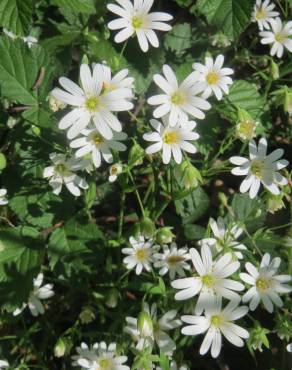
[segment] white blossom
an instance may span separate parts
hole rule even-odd
[[[252,15],[252,21],[257,22],[260,30],[269,29],[270,27],[271,20],[275,19],[274,18],[279,16],[279,12],[278,12],[274,10],[276,4],[270,3],[270,0],[256,0],[256,4],[254,5],[254,9]]]

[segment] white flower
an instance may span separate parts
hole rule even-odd
[[[177,274],[182,277],[186,276],[184,270],[190,271],[190,265],[186,262],[191,258],[188,252],[188,248],[179,248],[178,250],[176,243],[171,243],[170,247],[166,245],[163,245],[163,253],[158,253],[154,254],[154,267],[159,268],[159,274],[163,276],[168,272],[172,281]]]
[[[239,268],[241,264],[237,261],[232,261],[232,253],[227,253],[213,262],[211,251],[208,245],[203,245],[201,249],[201,255],[193,248],[190,249],[190,255],[198,276],[179,279],[172,282],[171,284],[173,288],[182,290],[175,294],[175,300],[185,300],[200,294],[195,309],[195,313],[199,315],[210,306],[214,304],[217,295],[232,300],[239,300],[239,295],[234,291],[241,291],[245,289],[242,283],[226,278],[234,274]]]
[[[3,188],[1,189],[0,190],[0,206],[3,205],[4,205],[8,204],[8,200],[6,198],[7,190]]]
[[[113,4],[107,4],[107,9],[121,17],[112,21],[107,26],[112,30],[121,30],[115,37],[115,42],[120,43],[131,37],[133,34],[137,36],[140,47],[142,51],[147,52],[149,47],[148,42],[154,47],[159,47],[159,40],[154,30],[169,31],[173,27],[163,22],[173,20],[172,16],[166,13],[158,12],[149,13],[154,1],[155,0],[134,0],[134,4],[128,0],[115,0],[120,6]]]
[[[239,166],[232,169],[232,174],[239,176],[246,176],[246,177],[241,184],[240,188],[240,192],[244,193],[248,191],[251,199],[255,198],[260,188],[261,182],[264,187],[274,195],[279,195],[280,191],[278,185],[284,186],[288,183],[287,179],[281,175],[278,171],[286,167],[290,163],[286,160],[280,159],[284,153],[283,149],[278,149],[267,155],[267,142],[265,138],[261,138],[259,141],[258,148],[254,140],[249,141],[249,159],[237,156],[230,158],[230,162],[235,165]]]
[[[9,367],[9,363],[8,362],[4,360],[0,360],[0,369],[8,368]]]
[[[190,325],[183,327],[181,331],[183,335],[198,335],[207,332],[200,348],[200,354],[203,355],[207,353],[211,346],[211,354],[213,358],[217,358],[221,350],[222,342],[222,335],[232,344],[238,347],[244,346],[244,341],[241,339],[248,339],[249,335],[248,331],[233,323],[233,321],[237,320],[246,315],[248,311],[248,307],[244,306],[238,307],[240,300],[231,301],[222,311],[222,301],[220,298],[216,300],[215,304],[209,307],[206,311],[204,316],[200,316],[186,315],[181,317],[182,321]]]
[[[79,188],[85,189],[89,188],[87,182],[74,173],[79,170],[84,169],[85,162],[73,157],[67,160],[65,155],[61,154],[53,153],[50,156],[50,158],[53,163],[53,165],[45,168],[43,174],[43,178],[50,178],[49,183],[53,189],[53,193],[57,195],[61,193],[63,182],[72,195],[80,196],[81,192]]]
[[[182,162],[182,150],[193,154],[197,152],[196,147],[191,143],[189,141],[197,140],[200,135],[193,131],[197,124],[193,121],[189,121],[182,126],[179,121],[174,127],[170,125],[168,120],[168,116],[164,116],[161,123],[155,119],[151,119],[150,122],[155,131],[143,135],[144,140],[155,143],[151,145],[146,149],[146,153],[149,155],[162,150],[162,158],[164,164],[168,164],[173,156],[174,160],[178,164]]]
[[[282,57],[284,52],[284,48],[287,48],[288,52],[292,52],[292,40],[290,37],[292,34],[292,21],[290,21],[284,26],[280,18],[270,19],[271,31],[264,31],[260,32],[260,36],[262,37],[261,42],[263,44],[273,44],[270,52],[271,56],[277,55],[278,59]]]
[[[96,168],[100,167],[102,158],[108,163],[112,163],[113,159],[112,150],[117,151],[124,151],[128,148],[122,143],[120,141],[124,140],[128,137],[124,132],[114,133],[112,139],[107,139],[101,135],[99,131],[95,128],[91,128],[82,130],[82,137],[78,138],[74,140],[70,143],[70,147],[75,149],[80,148],[76,151],[75,155],[77,158],[81,158],[89,154],[91,155],[93,163]]]
[[[149,314],[152,320],[153,324],[153,329],[149,336],[146,337],[141,335],[138,326],[138,320],[133,317],[126,317],[126,321],[128,325],[125,328],[125,332],[131,334],[134,340],[138,342],[136,347],[139,351],[146,347],[152,347],[154,344],[156,342],[161,351],[167,354],[172,354],[176,347],[175,343],[170,337],[167,332],[180,326],[182,322],[178,319],[176,319],[177,311],[175,310],[171,310],[165,313],[162,317],[158,319],[157,314],[157,308],[156,304],[152,304],[151,309],[147,303],[144,303],[143,310]]]
[[[85,343],[83,341],[80,346],[76,348],[77,355],[74,355],[70,358],[73,360],[72,365],[75,366],[79,366],[78,361],[83,359],[90,360],[94,360],[96,357],[96,355],[98,347],[98,343],[94,343],[91,347],[87,347],[89,346]]]
[[[14,33],[10,31],[5,28],[3,28],[3,32],[9,37],[14,40],[17,39],[16,33],[15,35]]]
[[[34,37],[29,35],[29,36],[24,37],[20,37],[28,46],[30,48],[32,48],[30,47],[38,42],[38,40]],[[13,40],[15,40],[19,38],[17,35],[12,32],[9,31],[5,28],[3,28],[3,32],[9,37]]]
[[[34,45],[38,43],[38,39],[34,37],[29,35],[30,36],[24,37],[22,37],[22,39],[28,46],[30,48]]]
[[[127,99],[129,99],[133,98],[133,93],[132,91],[134,87],[134,81],[135,81],[133,77],[129,77],[129,71],[128,69],[124,69],[118,72],[116,75],[112,76],[112,72],[110,67],[109,67],[103,63],[104,64],[100,64],[100,66],[103,72],[103,91],[105,92],[109,92],[114,91],[120,89],[129,89],[129,95]],[[96,64],[94,63],[92,64],[93,68],[94,68]]]
[[[230,227],[226,227],[225,223],[223,218],[219,217],[216,222],[215,220],[211,218],[209,223],[213,233],[214,237],[206,238],[197,243],[201,246],[207,244],[214,252],[218,253],[223,251],[233,253],[237,258],[242,259],[243,257],[242,253],[235,250],[247,250],[246,246],[236,240],[243,234],[243,229],[239,227],[239,226],[235,224]]]
[[[78,355],[72,357],[73,361],[74,359],[73,366],[80,366],[84,369],[95,370],[130,370],[129,366],[123,365],[127,360],[127,356],[116,356],[116,343],[111,343],[107,346],[105,342],[100,343],[95,343],[90,350],[87,345],[83,343],[83,348],[77,348]]]
[[[108,70],[102,64],[95,64],[92,73],[88,64],[82,64],[80,68],[80,77],[82,88],[66,77],[61,77],[58,82],[66,91],[56,88],[52,91],[52,95],[58,100],[74,107],[73,110],[64,116],[59,123],[59,128],[63,130],[68,129],[67,136],[69,139],[73,139],[87,127],[92,119],[99,132],[106,138],[111,139],[113,135],[112,131],[120,132],[122,128],[120,121],[112,112],[126,111],[133,108],[133,104],[127,100],[132,97],[132,90],[127,87],[122,87],[115,89],[108,89],[106,85],[108,81]]]
[[[203,92],[202,96],[205,100],[210,97],[213,92],[218,100],[221,100],[223,96],[223,93],[228,94],[229,92],[229,87],[233,82],[229,75],[233,75],[233,70],[229,68],[223,68],[224,59],[224,55],[218,55],[215,61],[210,57],[205,57],[205,65],[198,63],[194,63],[193,66],[194,69],[199,72],[199,79],[202,83]]]
[[[249,262],[245,264],[246,269],[248,273],[241,273],[240,276],[243,281],[252,286],[243,296],[243,302],[250,302],[250,310],[254,311],[262,300],[265,307],[268,312],[273,312],[273,304],[279,307],[283,306],[282,300],[279,296],[279,293],[288,293],[292,291],[292,287],[284,283],[291,281],[292,277],[289,275],[276,275],[278,269],[280,265],[281,261],[279,257],[273,258],[270,262],[270,256],[267,252],[263,257],[259,269]]]
[[[43,273],[39,273],[37,277],[33,280],[33,284],[34,288],[32,292],[31,292],[27,303],[23,303],[22,307],[14,311],[13,314],[15,316],[19,315],[27,306],[29,307],[30,311],[33,316],[37,316],[40,314],[44,314],[45,309],[44,308],[43,303],[42,305],[41,300],[47,299],[53,296],[54,294],[53,288],[53,284],[47,284],[43,286],[41,286],[43,282],[43,277],[44,279]]]
[[[122,260],[126,265],[126,269],[132,269],[135,267],[136,274],[139,276],[144,268],[147,272],[151,270],[151,264],[153,261],[153,253],[157,247],[153,246],[152,240],[145,241],[144,237],[141,235],[139,235],[136,240],[133,236],[129,240],[132,247],[130,248],[123,248],[122,253],[129,255]]]
[[[286,348],[286,350],[290,353],[292,353],[292,343],[289,343]]]
[[[110,182],[115,182],[117,179],[118,175],[122,173],[123,169],[123,166],[121,164],[117,163],[111,166],[109,172],[110,172],[109,181]]]
[[[258,23],[259,28],[262,32],[263,29],[269,29],[270,27],[271,19],[273,20],[274,18],[279,16],[279,12],[275,11],[274,12],[275,4],[271,3],[270,5],[270,0],[266,0],[262,2],[262,0],[256,0],[256,4],[254,5],[254,9],[252,15],[252,19],[253,21]]]
[[[164,94],[156,95],[149,98],[147,102],[151,105],[159,105],[159,107],[155,109],[153,114],[155,118],[160,118],[170,113],[169,121],[171,126],[175,126],[178,121],[181,122],[186,121],[188,117],[187,114],[199,119],[205,119],[205,114],[201,111],[211,109],[211,105],[202,97],[196,96],[203,91],[202,83],[198,82],[199,77],[199,73],[195,71],[193,72],[179,85],[176,77],[172,69],[168,65],[164,65],[163,70],[164,76],[157,74],[153,78],[156,84],[163,90]]]

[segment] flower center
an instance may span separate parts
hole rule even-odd
[[[280,43],[282,43],[285,39],[285,38],[282,33],[279,32],[275,34],[275,40]]]
[[[272,285],[271,281],[263,278],[259,278],[256,282],[256,285],[257,289],[263,292],[265,292],[271,288],[272,286]]]
[[[245,139],[251,139],[254,137],[255,129],[255,125],[254,121],[250,120],[239,122],[237,130],[239,136],[243,137]]]
[[[59,173],[59,174],[63,174],[67,171],[67,167],[64,163],[60,163],[55,166],[55,171]]]
[[[112,370],[112,363],[111,359],[105,359],[107,358],[103,359],[99,361],[97,369],[100,370]]]
[[[173,266],[174,265],[175,265],[183,261],[184,261],[184,257],[177,255],[172,255],[174,256],[169,256],[167,259],[168,264]]]
[[[138,261],[143,262],[147,260],[148,256],[148,250],[146,249],[142,249],[142,248],[136,251],[136,257]]]
[[[211,325],[212,325],[218,328],[222,322],[222,320],[220,316],[219,315],[215,315],[211,317]]]
[[[208,288],[211,288],[214,284],[214,278],[210,275],[206,275],[202,277],[202,281],[204,285]]]
[[[94,96],[89,98],[88,98],[85,103],[86,108],[91,112],[93,112],[97,111],[97,109],[100,104],[100,102],[98,98]]]
[[[103,137],[98,133],[94,133],[94,135],[93,135],[91,140],[93,144],[97,146],[101,145],[104,141]]]
[[[141,17],[137,16],[134,16],[132,19],[132,25],[135,30],[141,28],[143,22],[142,21]]]
[[[266,18],[267,17],[267,13],[266,12],[263,8],[259,8],[256,13],[256,20],[261,20]]]
[[[173,94],[171,97],[171,102],[176,105],[180,106],[185,104],[186,100],[186,97],[184,93],[180,91],[178,91],[174,93]]]
[[[258,178],[259,179],[263,179],[264,175],[265,165],[264,161],[257,160],[253,160],[250,167],[252,174]]]
[[[165,144],[175,144],[179,142],[179,136],[177,132],[175,131],[166,131],[163,135],[162,139]]]
[[[206,77],[206,81],[207,81],[209,85],[215,85],[217,84],[219,80],[219,76],[217,72],[212,71],[208,73]]]

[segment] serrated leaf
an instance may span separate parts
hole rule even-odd
[[[210,24],[215,26],[231,39],[237,38],[245,29],[250,22],[251,16],[252,8],[254,4],[254,0],[246,0],[242,1],[234,0],[198,0],[197,7],[200,12],[205,15],[207,19]]]
[[[183,224],[186,224],[194,222],[200,218],[208,211],[210,203],[209,199],[205,191],[200,187],[198,187],[190,194],[186,197],[182,199],[175,201],[175,205],[177,214],[181,217]]]
[[[192,32],[191,25],[188,23],[182,23],[184,24],[179,24],[174,26],[172,30],[165,37],[164,42],[165,48],[170,50],[174,52],[178,55],[182,55],[185,51],[191,47],[192,36]]]
[[[246,81],[242,80],[236,80],[230,88],[230,92],[228,96],[228,100],[218,107],[226,117],[235,122],[237,118],[237,108],[241,108],[246,110],[255,120],[263,113],[265,105],[265,100],[259,93],[254,85]]]
[[[27,36],[32,23],[33,4],[33,0],[0,0],[0,26],[5,27],[9,31],[21,36]]]
[[[47,95],[50,90],[53,70],[51,58],[47,54],[40,46],[35,46],[30,49],[20,40],[13,41],[6,37],[0,38],[0,81],[1,95],[12,102],[28,106],[29,108],[25,111],[25,115],[29,118],[35,121],[45,111],[43,108]],[[37,82],[38,82],[37,88],[34,88]]]
[[[76,13],[94,14],[96,10],[95,9],[94,0],[52,0],[52,4],[55,5],[59,6],[61,8],[65,8]]]
[[[26,227],[18,227],[14,228],[0,229],[0,291],[1,303],[17,304],[19,305],[26,300],[32,285],[32,280],[39,271],[44,248],[44,243],[39,237],[39,233],[34,229]]]

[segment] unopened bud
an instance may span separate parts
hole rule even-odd
[[[175,168],[175,175],[179,178],[180,178],[185,188],[188,189],[197,187],[199,183],[203,181],[202,177],[198,169],[192,165],[189,161],[183,161],[180,165]]]
[[[119,295],[119,293],[117,289],[110,289],[110,290],[106,296],[106,301],[105,303],[107,307],[111,308],[115,308],[117,306]]]
[[[277,64],[276,64],[272,59],[270,69],[272,78],[274,79],[272,80],[276,80],[279,79],[279,68]]]
[[[79,317],[82,324],[88,324],[95,320],[95,315],[91,308],[89,307],[87,307],[83,309],[80,314]]]
[[[128,162],[129,167],[137,166],[142,164],[143,162],[143,158],[145,154],[145,152],[141,146],[135,142],[133,146],[131,148],[129,153]]]
[[[175,236],[172,232],[170,228],[168,227],[164,227],[160,229],[159,229],[156,235],[156,242],[161,245],[166,244],[168,244],[172,242]]]
[[[148,312],[144,311],[143,311],[139,314],[138,319],[138,329],[140,333],[141,336],[145,338],[146,337],[152,337],[153,335],[153,323],[151,317]]]
[[[109,181],[110,182],[115,182],[117,179],[118,175],[122,173],[123,169],[122,165],[118,163],[111,165],[109,172],[110,172]]]
[[[274,195],[270,193],[269,192],[267,202],[267,206],[268,212],[273,214],[279,210],[285,207],[284,200],[283,202],[284,194],[285,193],[281,193],[278,195]]]
[[[290,115],[292,115],[292,91],[287,89],[285,92],[284,101],[284,111],[288,113]]]
[[[255,327],[250,330],[250,336],[248,340],[248,346],[254,350],[259,350],[261,353],[263,344],[266,348],[269,348],[269,342],[267,336],[267,335],[270,331],[268,329],[262,328],[258,323]]]
[[[54,352],[54,356],[58,358],[63,357],[66,353],[67,350],[68,352],[68,341],[64,338],[59,338],[56,344],[55,343]]]
[[[148,238],[152,238],[156,231],[156,229],[154,223],[150,218],[146,217],[144,217],[140,223],[140,230],[141,234],[145,236],[148,240]]]

